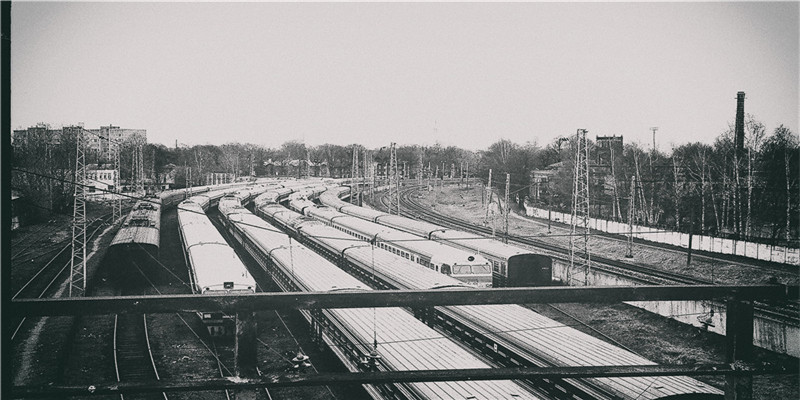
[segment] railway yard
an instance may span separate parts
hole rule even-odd
[[[219,2],[2,2],[0,6],[4,82],[3,147],[2,379],[0,399],[209,400],[800,400],[800,139],[798,132],[798,48],[800,2]]]
[[[363,191],[364,209],[348,203],[346,182],[314,180],[262,180],[254,182],[171,192],[127,204],[123,218],[111,222],[109,207],[89,206],[87,297],[295,292],[359,292],[377,290],[463,289],[508,286],[586,285],[561,278],[568,259],[569,225],[524,217],[520,210],[511,213],[507,245],[490,238],[493,223],[497,240],[504,236],[500,220],[488,220],[479,185],[468,188],[455,181],[430,189],[410,180],[400,189],[401,212],[411,220],[385,214],[396,198],[386,191]],[[364,308],[307,311],[267,310],[254,312],[255,364],[259,375],[287,374],[298,377],[329,373],[507,367],[575,367],[605,365],[685,365],[726,363],[725,338],[712,329],[723,322],[719,314],[691,315],[689,324],[627,304],[556,303],[552,304],[442,306],[426,308]],[[91,385],[98,382],[127,384],[188,381],[238,375],[239,334],[248,327],[234,316],[212,312],[143,314],[134,311],[110,315],[54,316],[4,319],[14,324],[10,338],[11,382],[18,387]],[[227,398],[294,399],[441,398],[653,399],[692,394],[701,398],[722,398],[726,380],[721,376],[634,376],[625,378],[541,379],[326,385],[223,390],[146,392],[125,394],[125,398],[220,399]],[[691,266],[686,266],[686,250],[637,240],[632,259],[625,257],[627,238],[596,233],[589,240],[596,274],[617,274],[631,283],[652,285],[765,284],[799,285],[798,266],[704,253],[694,255]],[[65,297],[69,282],[69,220],[63,218],[17,230],[11,242],[11,288],[14,300]],[[753,399],[797,398],[798,375],[778,374],[753,377]],[[756,316],[797,329],[797,302],[781,304],[756,303]],[[754,347],[752,361],[793,368],[798,363],[791,342],[780,351]],[[478,244],[447,246],[447,241]],[[422,232],[434,241],[413,236]],[[111,399],[120,395],[91,396]]]

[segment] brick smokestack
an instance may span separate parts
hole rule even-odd
[[[737,208],[736,229],[737,236],[741,237],[745,230],[745,214],[747,211],[747,207],[745,204],[745,199],[747,195],[747,191],[742,179],[746,172],[745,167],[746,163],[742,162],[745,156],[744,145],[744,107],[745,93],[741,91],[737,93],[737,110],[735,124],[735,152],[736,162],[738,170],[737,177],[738,204]]]
[[[737,107],[735,123],[735,146],[736,150],[739,155],[743,154],[744,150],[744,110],[745,92],[741,91],[737,93]]]

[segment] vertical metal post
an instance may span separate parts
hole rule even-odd
[[[489,173],[487,185],[485,189],[485,195],[486,199],[485,204],[486,207],[485,212],[485,218],[484,218],[487,223],[489,222],[489,213],[492,201],[492,169],[489,169]],[[492,216],[493,229],[494,227],[494,216]],[[491,236],[494,237],[494,228]]]
[[[395,171],[394,171],[396,187],[396,199],[397,215],[399,216],[401,215],[400,206],[400,180],[399,167],[396,152],[396,145],[392,142],[392,156],[395,161],[394,162]]]
[[[731,363],[752,361],[753,337],[753,302],[740,300],[735,298],[727,300],[726,311],[726,361]],[[750,373],[740,375],[726,375],[725,400],[752,400],[753,396],[752,377]]]
[[[110,139],[111,133],[109,129],[108,135],[109,137],[109,146],[111,146],[112,151],[114,175],[113,180],[114,190],[112,194],[114,197],[112,200],[112,208],[113,220],[116,222],[122,215],[121,179],[120,148],[118,141],[111,141]]]
[[[625,255],[626,258],[633,258],[632,250],[633,248],[633,228],[635,216],[635,208],[636,200],[635,202],[636,192],[636,176],[634,175],[631,180],[631,185],[629,201],[628,210],[628,230],[627,251]]]
[[[368,187],[367,183],[368,167],[368,155],[366,147],[363,150],[363,161],[362,184],[362,190],[361,188],[362,195],[359,196],[359,206],[363,205],[364,196],[364,192],[366,192]]]
[[[588,165],[589,155],[586,137],[587,130],[578,128],[574,145],[575,156],[571,224],[570,245],[570,267],[567,274],[568,282],[571,282],[571,270],[576,267],[584,270],[584,284],[588,285],[588,279],[590,274],[591,264],[588,242],[589,236],[589,170]],[[582,242],[575,239],[580,230],[583,237]]]
[[[466,166],[466,186],[468,190],[469,188],[469,163],[467,163]]]
[[[84,295],[86,290],[86,206],[85,191],[86,177],[85,154],[85,136],[84,129],[81,127],[75,130],[76,134],[76,158],[73,209],[72,232],[72,256],[71,261],[69,297],[79,297]]]
[[[358,179],[359,171],[358,173],[359,165],[358,154],[359,150],[357,146],[354,146],[353,151],[353,155],[351,171],[351,177],[352,179],[351,186],[350,204],[356,204],[357,202],[356,197],[358,193]],[[352,190],[355,185],[356,189]]]
[[[257,366],[257,333],[255,316],[253,312],[246,312],[244,313],[237,313],[236,317],[235,348],[235,376],[242,378],[248,378],[252,379],[258,377]],[[252,389],[235,390],[235,399],[257,399],[256,390]]]
[[[508,223],[508,219],[510,211],[510,175],[511,174],[507,173],[506,181],[505,196],[505,206],[503,210],[504,214],[504,243],[508,243],[508,230],[509,226]]]

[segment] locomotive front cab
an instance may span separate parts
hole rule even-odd
[[[511,256],[507,261],[506,268],[500,269],[504,273],[499,276],[495,273],[493,287],[520,287],[547,286],[551,285],[552,277],[552,259],[548,256],[527,253]]]

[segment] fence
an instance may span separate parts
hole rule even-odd
[[[800,265],[800,249],[783,246],[755,243],[742,240],[727,239],[703,235],[693,235],[692,244],[692,249],[696,250],[741,256],[767,261],[789,264]],[[689,248],[689,234],[659,229],[645,226],[633,225],[633,236],[640,239],[659,243],[663,243],[685,248]],[[590,228],[609,233],[625,235],[629,234],[629,225],[603,219],[590,218]],[[526,216],[548,219],[548,210],[533,207],[526,204]],[[571,214],[552,211],[549,216],[552,220],[564,223],[570,223]]]

